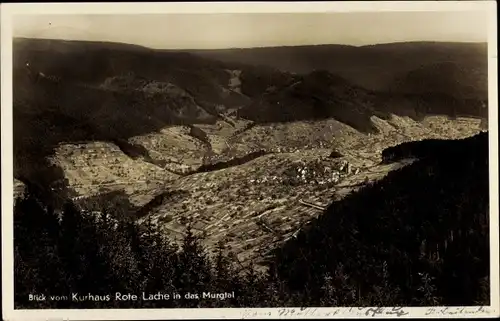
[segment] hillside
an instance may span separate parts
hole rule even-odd
[[[428,65],[446,63],[455,64],[467,70],[476,70],[476,72],[472,79],[468,77],[460,79],[466,83],[473,85],[476,81],[487,82],[487,44],[483,43],[412,42],[407,43],[394,43],[363,46],[329,45],[253,48],[245,49],[209,50],[189,51],[199,56],[218,60],[224,62],[266,66],[293,73],[306,74],[315,70],[326,70],[343,77],[357,85],[376,91],[386,91],[391,88],[394,80],[404,74]],[[483,87],[474,87],[475,98],[485,99]],[[446,79],[449,75],[443,74],[439,76]],[[450,95],[455,92],[446,92]]]
[[[160,54],[149,49],[131,45],[54,40],[14,39],[14,122],[15,170],[17,175],[28,177],[48,166],[38,159],[51,155],[60,143],[85,142],[102,140],[115,143],[119,141],[125,142],[128,138],[154,132],[173,124],[213,123],[220,117],[215,106],[222,105],[229,106],[242,104],[242,96],[224,89],[225,84],[229,82],[231,76],[216,63],[182,53]]]
[[[489,261],[488,133],[482,133],[473,137],[455,141],[431,140],[404,144],[394,147],[387,153],[399,155],[392,160],[418,156],[418,161],[401,169],[391,172],[387,177],[360,190],[329,206],[324,214],[304,228],[300,234],[276,252],[276,257],[272,261],[280,279],[293,289],[300,292],[307,291],[313,302],[324,300],[325,292],[317,290],[327,285],[333,288],[329,296],[338,299],[337,304],[349,305],[368,297],[381,295],[382,305],[418,305],[418,297],[425,297],[429,305],[457,305],[472,304],[480,295],[484,278],[488,279]]]
[[[438,116],[428,117],[421,123],[406,117],[393,116],[388,120],[372,117],[379,133],[368,136],[334,119],[300,122],[256,125],[232,137],[229,142],[233,157],[214,154],[215,165],[202,165],[202,152],[205,147],[186,135],[190,130],[172,127],[154,136],[135,137],[133,142],[145,146],[154,160],[168,160],[170,168],[180,170],[190,165],[193,172],[187,175],[175,175],[138,159],[130,159],[110,143],[67,144],[58,147],[54,161],[63,169],[69,186],[82,196],[76,203],[85,207],[96,199],[114,197],[119,203],[125,195],[136,207],[126,216],[139,214],[139,222],[150,220],[166,235],[177,238],[185,232],[187,219],[194,219],[193,228],[196,233],[205,236],[204,244],[212,248],[220,240],[225,240],[241,262],[260,262],[260,250],[264,253],[289,238],[305,223],[319,215],[322,211],[304,205],[301,201],[318,204],[322,207],[349,194],[370,182],[383,178],[389,172],[409,163],[405,160],[383,165],[382,152],[389,147],[414,140],[451,138],[458,139],[474,135],[480,131],[480,120],[463,118],[453,120]],[[224,132],[232,129],[207,124],[198,126],[209,136],[214,153],[222,153],[216,142],[224,140]],[[336,150],[342,156],[332,159],[332,150]],[[258,225],[261,221],[273,229]]]
[[[488,82],[487,73],[478,66],[473,66],[461,65],[455,62],[447,62],[435,63],[422,66],[407,73],[403,73],[400,77],[396,77],[392,86],[389,90],[393,92],[402,93],[418,93],[416,94],[428,93],[441,94],[454,93],[454,97],[464,99],[470,99],[476,97],[487,97]]]

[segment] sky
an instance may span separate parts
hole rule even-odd
[[[25,37],[59,39],[123,42],[161,49],[211,49],[330,44],[366,45],[371,44],[410,41],[438,41],[487,42],[488,18],[485,11],[425,12],[366,12],[344,13],[282,13],[190,14],[68,15],[33,15],[15,16],[13,23],[13,32],[15,37]]]

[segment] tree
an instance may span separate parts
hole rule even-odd
[[[186,233],[178,257],[178,262],[176,266],[176,271],[174,281],[175,288],[183,293],[200,294],[208,288],[212,277],[210,264],[206,254],[200,243],[200,241],[192,232],[191,224],[189,224],[186,229]],[[182,304],[186,307],[197,307],[201,302],[197,300],[185,300]]]

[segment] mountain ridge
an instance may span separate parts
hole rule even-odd
[[[195,50],[189,51],[204,57],[232,63],[237,62],[248,64],[270,66],[280,70],[304,74],[314,70],[323,69],[336,73],[368,89],[386,91],[393,79],[394,73],[408,72],[430,63],[450,61],[463,65],[479,65],[482,71],[481,77],[487,82],[487,43],[427,42],[401,42],[394,43],[369,45],[361,46],[337,45],[321,45],[232,49],[222,50]]]
[[[84,42],[102,44],[110,44],[108,43],[128,45],[152,50],[169,51],[181,51],[185,50],[192,51],[212,51],[219,50],[248,49],[271,48],[307,47],[322,46],[330,46],[335,45],[349,47],[372,47],[379,46],[409,44],[407,45],[418,44],[470,44],[485,45],[488,43],[484,41],[445,41],[421,40],[401,41],[385,42],[360,45],[347,44],[329,43],[310,44],[302,45],[270,45],[264,46],[242,47],[212,48],[208,49],[192,48],[185,48],[181,49],[177,48],[163,48],[117,41],[82,40],[57,38],[45,38],[37,37],[37,38],[22,36],[13,36],[13,41],[31,40],[67,42]]]

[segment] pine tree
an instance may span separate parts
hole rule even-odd
[[[190,223],[186,230],[186,234],[183,240],[182,246],[178,256],[178,263],[176,267],[175,282],[174,282],[176,289],[185,294],[197,294],[199,295],[209,287],[212,277],[210,264],[204,249],[201,246],[199,238],[194,235]],[[185,307],[196,307],[200,304],[201,300],[185,300],[183,303]]]

